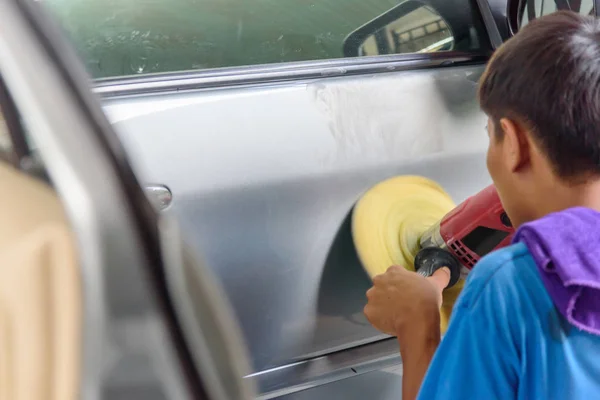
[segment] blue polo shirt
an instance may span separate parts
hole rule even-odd
[[[543,284],[535,262],[524,243],[517,243],[483,257],[467,278],[467,282],[455,306],[447,332],[436,352],[424,380],[418,398],[423,400],[446,399],[484,399],[571,400],[600,398],[600,337],[577,329],[558,313]]]

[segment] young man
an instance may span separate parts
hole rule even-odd
[[[487,157],[488,168],[507,213],[518,230],[511,246],[487,255],[474,268],[455,307],[447,333],[440,344],[439,315],[442,288],[448,283],[448,271],[440,270],[434,277],[424,278],[401,267],[393,267],[373,280],[374,286],[367,292],[368,302],[364,312],[375,327],[398,338],[403,362],[403,400],[466,399],[586,399],[600,397],[600,21],[568,12],[558,12],[533,21],[495,52],[480,82],[479,97],[482,108],[488,116],[489,147]]]

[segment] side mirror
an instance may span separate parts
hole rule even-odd
[[[454,50],[454,35],[448,23],[432,8],[428,5],[415,0],[409,0],[401,3],[362,26],[348,35],[343,44],[344,57],[369,56],[393,54],[434,52]]]

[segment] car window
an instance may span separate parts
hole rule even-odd
[[[10,112],[11,108],[9,106],[14,104],[7,104],[10,101],[8,92],[3,84],[3,82],[0,78],[0,160],[16,164],[18,157],[18,152],[15,148],[15,144],[13,142],[13,138],[11,128],[11,124],[9,124],[11,115]]]
[[[454,38],[450,28],[447,23],[432,7],[423,5],[393,20],[378,30],[373,34],[368,36],[362,45],[359,54],[366,56],[384,54],[393,54],[426,52],[452,50],[454,46]]]
[[[8,128],[1,108],[0,109],[0,156],[10,154],[12,151],[12,145],[9,134]]]
[[[36,148],[28,130],[26,122],[17,109],[2,79],[0,79],[0,161],[8,162],[24,172],[41,179],[49,181],[43,162],[35,150]]]
[[[593,15],[593,6],[594,0],[526,0],[519,22],[520,27],[524,26],[533,19],[552,13],[560,9],[568,9],[582,14]]]
[[[419,1],[377,0],[98,0],[45,0],[46,4],[57,18],[84,60],[90,73],[96,78],[113,77],[143,74],[301,61],[344,58],[344,41],[352,32],[403,3],[411,2],[420,4],[417,10],[412,10],[389,25],[388,33],[393,53],[440,51],[456,49],[455,30],[446,21],[469,30],[473,27],[473,0],[452,0],[453,6],[449,8],[444,0]],[[467,37],[460,50],[477,50],[480,43]],[[362,47],[361,56],[373,55],[374,37]]]

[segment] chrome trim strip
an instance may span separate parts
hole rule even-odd
[[[388,367],[402,364],[396,338],[389,338],[379,341],[332,353],[322,356],[294,363],[249,375],[245,378],[256,380],[261,392],[259,399],[270,399],[291,393],[373,371],[383,369]]]
[[[95,81],[95,93],[103,97],[125,96],[158,92],[190,90],[264,83],[284,82],[294,80],[304,80],[365,74],[373,74],[406,70],[474,64],[484,64],[489,57],[483,54],[475,54],[460,52],[440,52],[424,54],[411,54],[317,61],[275,64],[255,66],[225,68],[208,70],[158,74],[110,79],[103,79]]]

